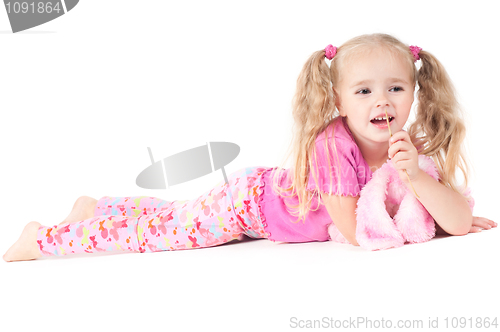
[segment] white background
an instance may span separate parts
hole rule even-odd
[[[474,214],[498,221],[498,149],[497,139],[500,108],[498,101],[499,22],[497,1],[202,1],[168,1],[82,0],[72,11],[55,20],[23,32],[12,34],[5,9],[0,6],[0,145],[0,204],[1,212],[0,250],[3,254],[17,238],[26,222],[35,220],[49,226],[63,221],[78,196],[154,196],[169,200],[194,198],[222,179],[220,172],[161,191],[140,189],[135,183],[136,175],[150,163],[147,147],[151,147],[156,160],[213,141],[232,141],[241,147],[240,155],[226,167],[227,175],[245,166],[276,166],[282,161],[291,138],[291,101],[299,72],[310,54],[330,44],[338,46],[356,35],[378,32],[393,34],[407,44],[419,46],[434,54],[444,65],[454,83],[467,116],[469,155],[474,167],[471,185],[476,203]],[[443,326],[445,317],[498,317],[499,275],[493,264],[498,261],[498,230],[459,237],[439,238],[424,244],[373,253],[349,246],[332,243],[277,245],[264,240],[240,243],[209,249],[149,254],[100,255],[0,264],[2,310],[0,325],[14,331],[111,330],[255,330],[259,327],[274,331],[291,330],[291,316],[301,320],[329,318],[346,319],[363,316],[373,320],[422,319],[427,327],[429,317],[438,318]]]

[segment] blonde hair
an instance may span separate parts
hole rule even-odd
[[[288,173],[289,187],[282,187],[282,175],[283,169],[277,168],[273,171],[273,191],[282,197],[290,214],[299,218],[294,222],[304,220],[307,213],[318,209],[321,202],[321,189],[318,185],[318,176],[314,170],[317,169],[316,137],[339,117],[333,88],[337,87],[342,78],[341,68],[361,54],[365,54],[371,50],[382,47],[395,56],[400,56],[410,68],[411,81],[418,83],[416,119],[407,130],[414,145],[419,146],[419,153],[432,157],[439,171],[441,183],[463,195],[468,183],[468,175],[469,167],[463,149],[463,143],[465,136],[465,126],[452,84],[444,68],[438,60],[427,51],[420,51],[421,66],[418,71],[408,45],[391,36],[384,34],[372,34],[355,37],[339,47],[329,67],[325,60],[325,50],[316,51],[307,60],[298,77],[296,91],[292,104],[292,112],[294,120],[293,137],[285,162],[291,155],[293,164]],[[332,144],[336,155],[334,133],[332,138],[327,137],[324,141],[328,168],[331,169],[328,144]],[[313,192],[307,190],[310,172],[318,188]],[[464,177],[464,186],[457,186],[456,169],[461,171]],[[311,204],[315,196],[319,199],[317,207],[313,210]],[[339,194],[341,176],[337,176],[338,181],[336,194]]]

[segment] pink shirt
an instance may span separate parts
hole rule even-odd
[[[318,135],[315,142],[317,157],[316,173],[318,174],[318,188],[315,183],[311,172],[307,188],[311,191],[319,190],[324,193],[336,194],[338,181],[337,170],[339,170],[341,183],[339,193],[344,196],[357,196],[366,183],[372,178],[372,172],[364,159],[346,123],[343,118],[338,118],[324,131]],[[262,179],[264,183],[261,204],[261,211],[265,219],[265,227],[271,241],[297,242],[329,241],[328,227],[332,222],[325,205],[320,205],[316,211],[309,211],[304,221],[293,223],[298,218],[291,215],[287,210],[283,198],[272,193],[272,168],[264,172]],[[281,179],[281,185],[291,183],[286,178],[290,170],[285,170]],[[337,152],[336,156],[332,140],[332,129],[335,125],[335,141]],[[318,202],[316,194],[312,202],[312,210],[316,209]],[[328,136],[327,147],[329,151],[329,164],[326,157],[325,142]],[[291,203],[297,204],[298,200],[294,198]]]

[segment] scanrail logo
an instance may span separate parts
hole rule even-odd
[[[29,29],[40,25],[55,19],[65,14],[74,8],[80,0],[30,0],[26,1],[20,0],[4,0],[4,3],[13,33]]]

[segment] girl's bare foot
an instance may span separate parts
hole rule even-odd
[[[71,212],[65,220],[58,225],[60,225],[73,223],[88,219],[94,217],[94,213],[95,207],[98,201],[96,199],[86,196],[80,196],[76,201]]]
[[[25,227],[21,235],[17,241],[10,247],[3,257],[4,260],[8,262],[26,260],[32,260],[41,257],[41,255],[37,241],[37,233],[39,228],[41,224],[37,222],[29,222]]]

